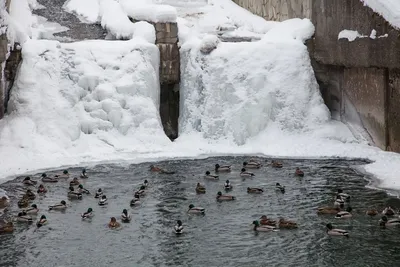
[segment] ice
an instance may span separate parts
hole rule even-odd
[[[384,18],[394,27],[398,29],[400,29],[400,1],[396,0],[359,0],[369,7],[375,12],[379,14]]]

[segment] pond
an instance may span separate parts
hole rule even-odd
[[[373,208],[382,210],[389,197],[385,192],[366,188],[367,183],[363,175],[354,170],[353,166],[366,163],[361,161],[327,160],[281,160],[284,168],[276,169],[267,164],[271,159],[258,158],[265,166],[254,171],[255,178],[242,179],[239,174],[245,157],[221,157],[196,160],[186,160],[159,162],[158,166],[175,171],[172,175],[153,173],[149,171],[149,163],[128,166],[100,165],[86,170],[90,179],[81,180],[85,187],[93,193],[81,200],[68,200],[67,196],[68,180],[46,185],[49,191],[44,197],[39,197],[33,202],[41,209],[39,213],[47,216],[49,224],[38,229],[35,225],[17,224],[13,234],[0,235],[0,266],[134,266],[331,266],[391,266],[400,261],[400,228],[382,229],[378,226],[379,215],[371,218],[365,215],[366,210]],[[338,187],[350,194],[353,218],[348,220],[335,219],[333,215],[317,216],[316,209],[321,206],[331,206]],[[272,218],[282,217],[296,221],[299,229],[257,233],[253,231],[251,223],[264,214]],[[15,214],[19,211],[14,202],[27,187],[21,185],[22,177],[0,186],[9,193],[14,204],[8,213]],[[112,216],[119,217],[124,207],[133,214],[133,220],[118,230],[110,230],[106,226]],[[232,173],[220,174],[220,181],[207,181],[203,177],[206,170],[213,171],[215,163],[232,165]],[[140,206],[131,208],[129,204],[134,192],[146,178],[149,182],[148,192]],[[222,190],[226,178],[232,182],[233,190],[229,193],[238,199],[228,202],[217,202],[215,198],[217,192]],[[349,231],[350,238],[327,236],[324,225],[331,221],[335,226]],[[93,194],[98,188],[102,188],[110,203],[104,207],[98,206]],[[47,207],[66,199],[69,206],[65,212],[48,211]],[[204,216],[186,214],[190,203],[207,209]],[[94,209],[95,215],[91,221],[82,221],[80,215],[90,207]],[[172,231],[177,220],[182,220],[185,228],[183,235],[178,236]],[[195,188],[198,181],[204,184],[207,190],[206,194],[196,195]],[[247,194],[246,187],[263,187],[264,194]],[[296,167],[300,167],[306,173],[302,179],[293,175]],[[277,181],[286,187],[284,195],[274,189]],[[81,168],[68,169],[73,177],[79,175]],[[38,179],[39,173],[33,179]]]

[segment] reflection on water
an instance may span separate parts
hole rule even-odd
[[[97,166],[87,171],[91,178],[83,181],[84,186],[93,192],[101,186],[110,201],[108,207],[99,207],[94,197],[86,197],[82,200],[69,202],[70,206],[65,213],[45,211],[47,206],[66,198],[67,181],[49,185],[47,196],[35,201],[49,219],[49,225],[36,230],[34,226],[18,225],[15,234],[0,236],[0,266],[110,266],[231,266],[391,266],[400,261],[400,241],[398,237],[400,229],[380,229],[377,225],[378,217],[370,218],[365,215],[366,209],[377,208],[382,209],[388,196],[383,192],[365,188],[367,181],[348,166],[362,163],[351,161],[284,160],[283,169],[274,169],[268,166],[255,171],[257,177],[244,180],[238,176],[244,158],[238,157],[163,162],[159,165],[178,172],[173,175],[168,175],[149,173],[147,164],[132,165],[127,168],[109,165]],[[349,220],[338,220],[329,215],[317,217],[315,209],[319,206],[331,205],[337,188],[341,188],[352,196],[353,218]],[[280,216],[297,221],[300,227],[296,230],[283,230],[276,232],[256,233],[251,230],[251,222],[264,214],[276,219]],[[220,175],[220,181],[205,181],[202,177],[207,169],[212,170],[215,162],[235,165],[232,173]],[[106,225],[111,216],[119,216],[124,208],[130,209],[134,220],[118,231],[109,230]],[[134,191],[145,179],[149,180],[150,186],[141,207],[131,209],[128,205]],[[237,196],[237,201],[217,203],[215,199],[216,192],[222,191],[225,179],[230,180],[234,187],[230,194]],[[324,232],[327,221],[350,232],[350,238],[330,237]],[[206,216],[187,215],[186,211],[190,203],[206,208]],[[175,236],[172,229],[177,219],[182,219],[186,232],[181,236]],[[93,208],[96,214],[91,222],[82,221],[79,215],[89,207]],[[22,192],[18,180],[1,185],[9,192]],[[262,187],[266,190],[262,195],[246,194],[247,186]],[[196,195],[195,186],[198,181],[206,185],[207,194]],[[304,178],[296,178],[293,174],[296,166],[302,167],[306,174]],[[286,194],[277,193],[274,186],[277,181],[286,186]],[[81,169],[70,169],[71,173],[78,174]]]

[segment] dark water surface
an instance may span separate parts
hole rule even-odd
[[[351,266],[397,266],[400,261],[400,228],[381,229],[376,225],[380,217],[370,218],[365,215],[366,210],[372,208],[382,209],[388,197],[385,192],[364,188],[368,181],[350,167],[364,162],[332,160],[283,160],[284,166],[281,170],[265,166],[255,172],[257,177],[244,180],[238,176],[244,157],[227,157],[195,160],[160,162],[160,166],[177,171],[174,175],[153,174],[148,171],[149,164],[132,165],[128,167],[109,165],[100,165],[88,170],[89,179],[82,181],[85,187],[93,192],[99,187],[103,188],[109,200],[108,207],[99,207],[93,196],[87,196],[82,200],[68,201],[69,207],[65,213],[47,211],[47,207],[67,198],[67,181],[47,185],[49,191],[46,196],[34,200],[41,210],[39,214],[46,214],[49,224],[37,230],[34,225],[18,224],[15,233],[7,235],[0,235],[0,266],[132,266]],[[352,196],[353,218],[349,220],[339,220],[330,215],[316,216],[316,207],[331,205],[337,188],[342,188]],[[295,230],[281,230],[277,232],[255,233],[250,224],[264,214],[272,218],[283,217],[297,221],[299,228]],[[207,169],[212,170],[215,163],[233,164],[234,172],[220,175],[220,181],[204,181],[203,174]],[[125,207],[133,213],[133,222],[124,225],[121,230],[109,230],[106,226],[111,216],[119,216]],[[140,207],[130,208],[129,203],[133,196],[133,192],[145,179],[149,179],[148,193]],[[237,201],[218,203],[215,199],[216,191],[222,191],[225,179],[230,179],[234,187],[231,194],[237,197]],[[325,227],[326,222],[332,222],[334,226],[350,231],[350,239],[326,236]],[[23,188],[19,179],[0,186],[11,194],[21,196]],[[187,208],[190,203],[206,208],[206,216],[187,215]],[[182,219],[186,232],[181,236],[177,236],[171,231],[177,219]],[[91,206],[96,212],[92,222],[82,221],[79,215]],[[246,189],[249,185],[263,187],[266,191],[261,195],[247,194]],[[198,181],[205,185],[208,193],[196,196],[195,186]],[[303,168],[306,174],[302,179],[292,176],[296,166]],[[286,186],[286,194],[276,193],[274,186],[277,181]],[[69,169],[70,173],[78,175],[81,169]],[[13,206],[11,213],[16,214],[17,208]]]

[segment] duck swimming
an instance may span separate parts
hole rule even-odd
[[[90,219],[95,216],[94,215],[92,208],[87,208],[89,209],[85,212],[81,214],[81,218],[84,219]]]
[[[140,203],[140,199],[138,196],[136,199],[136,197],[130,201],[130,205],[131,207],[136,206],[138,206]]]
[[[205,213],[205,209],[201,207],[196,207],[192,204],[190,204],[189,207],[188,213],[195,214],[203,214]]]
[[[132,215],[128,213],[127,209],[124,209],[121,216],[121,221],[125,223],[126,223],[130,222],[132,218],[131,216]]]
[[[390,207],[386,207],[382,212],[383,215],[387,216],[391,216],[395,215],[395,213],[394,209],[393,209],[389,206]]]
[[[226,180],[225,184],[224,185],[224,189],[227,191],[232,190],[233,186],[231,184],[229,180]]]
[[[28,176],[26,177],[25,177],[22,183],[25,185],[32,186],[36,185],[37,183],[37,181],[30,180],[32,179]]]
[[[21,200],[17,201],[19,202],[17,203],[19,208],[25,208],[29,206],[29,198],[25,195],[24,195]]]
[[[304,176],[304,172],[302,170],[301,171],[299,167],[296,167],[295,174],[296,176],[303,177]]]
[[[72,181],[70,182],[70,186],[76,186],[80,184],[80,183],[77,177],[74,177]]]
[[[276,221],[274,220],[268,219],[266,215],[262,215],[260,219],[260,224],[263,225],[275,226],[276,225]]]
[[[372,210],[368,210],[366,213],[366,215],[372,216],[376,216],[379,212],[377,210],[373,209]]]
[[[280,218],[278,222],[278,224],[279,228],[292,229],[298,228],[297,223],[289,220],[285,220],[284,218]]]
[[[66,170],[64,170],[62,174],[58,175],[55,175],[56,178],[69,178],[69,172]]]
[[[226,165],[220,166],[219,164],[215,164],[215,170],[216,174],[218,172],[229,172],[231,171],[231,167],[230,165]]]
[[[344,218],[342,219],[351,218],[352,216],[352,214],[350,212],[353,210],[351,209],[353,208],[349,207],[345,210],[347,211],[341,211],[336,214],[335,218]]]
[[[73,187],[71,186],[70,185],[69,190],[68,195],[67,193],[68,198],[73,199],[77,199],[81,200],[82,198],[82,194],[78,192],[75,192]]]
[[[276,231],[277,229],[276,227],[268,225],[260,225],[260,224],[256,219],[252,224],[254,225],[253,230],[259,232],[265,232]]]
[[[350,195],[349,195],[345,193],[344,194],[342,189],[338,189],[337,196],[340,196],[343,201],[348,202],[350,201]]]
[[[175,172],[173,171],[168,171],[163,169],[159,167],[153,166],[155,165],[150,165],[150,171],[153,172],[157,172],[163,174],[175,174]]]
[[[141,185],[144,186],[145,190],[148,186],[148,180],[147,179],[143,181],[145,182]]]
[[[174,226],[174,230],[176,234],[182,234],[183,232],[183,227],[182,222],[181,220],[177,220],[177,225]]]
[[[112,229],[115,229],[120,227],[121,226],[119,222],[118,223],[115,217],[111,217],[109,224],[108,222],[108,227]]]
[[[237,199],[233,196],[229,195],[223,195],[222,192],[219,191],[217,194],[216,199],[219,201],[227,201],[234,200]]]
[[[334,229],[331,223],[328,223],[326,226],[326,231],[328,235],[335,236],[346,236],[344,237],[349,238],[349,234],[346,230],[338,229]]]
[[[336,207],[321,207],[323,208],[318,208],[317,214],[319,215],[326,214],[338,214],[336,213],[340,212],[340,208]]]
[[[138,191],[134,193],[138,193],[140,197],[141,196],[144,196],[146,193],[145,188],[146,190],[145,186],[142,185]]]
[[[25,194],[25,195],[29,200],[33,200],[37,197],[36,196],[32,191],[33,190],[28,189]]]
[[[197,183],[196,189],[196,193],[201,194],[205,194],[206,192],[206,188],[202,185],[199,183]]]
[[[254,169],[258,169],[262,166],[261,165],[259,162],[253,161],[249,161],[251,162],[243,162],[243,168]]]
[[[345,203],[342,198],[341,198],[338,194],[334,203],[334,206],[337,207],[344,208],[344,205]]]
[[[41,177],[42,182],[47,183],[54,183],[58,182],[58,179],[54,178],[48,177],[46,173],[44,173],[41,175],[42,179]]]
[[[49,211],[54,210],[63,211],[67,208],[66,201],[62,200],[60,203],[55,205],[49,206]]]
[[[43,184],[40,184],[37,191],[38,194],[43,194],[47,193],[47,189],[45,188]]]
[[[254,193],[259,194],[264,192],[263,189],[259,188],[252,188],[248,187],[247,189],[247,193]]]
[[[206,171],[204,178],[210,180],[217,180],[219,179],[217,175],[210,175],[212,174],[208,171]]]
[[[0,198],[0,209],[6,208],[9,204],[9,199],[5,196],[4,196]]]
[[[82,184],[79,184],[78,189],[78,193],[85,194],[90,194],[89,190],[85,189]]]
[[[101,188],[99,188],[94,197],[95,198],[100,198],[103,194],[103,192]]]
[[[240,176],[243,177],[251,177],[255,176],[255,174],[251,172],[246,171],[245,167],[244,169],[243,167],[241,170]]]
[[[282,168],[283,166],[283,164],[279,162],[273,160],[271,161],[272,167],[277,168]]]
[[[89,178],[86,173],[86,169],[83,169],[81,175],[80,173],[80,178]]]
[[[45,215],[42,215],[40,219],[36,224],[38,228],[39,228],[47,224],[48,223],[47,219]]]
[[[28,223],[32,223],[33,221],[32,217],[28,215],[24,212],[19,212],[17,216],[16,221],[21,222]]]
[[[107,199],[106,195],[102,195],[98,203],[98,205],[103,206],[107,205],[108,203],[107,204]]]
[[[23,210],[23,212],[29,215],[36,215],[39,211],[39,209],[38,209],[36,204],[32,204],[30,208]]]
[[[12,222],[7,222],[3,225],[0,225],[0,234],[7,233],[12,233],[14,230],[14,226]]]
[[[381,220],[379,221],[379,225],[383,227],[390,226],[396,226],[400,225],[400,219],[394,219],[388,220],[387,216],[382,216]]]
[[[281,185],[279,184],[281,183],[276,183],[276,190],[282,192],[280,193],[285,193],[285,187]]]

